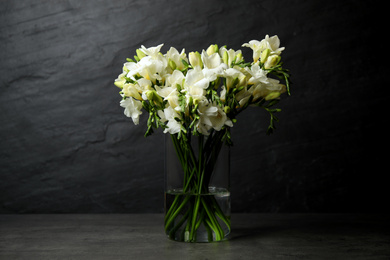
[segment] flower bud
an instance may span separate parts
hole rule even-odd
[[[188,105],[191,106],[193,105],[193,97],[190,96],[188,99]]]
[[[145,92],[145,95],[149,101],[152,101],[156,103],[160,103],[161,105],[162,101],[162,98],[159,96],[155,90],[149,90]]]
[[[239,52],[235,57],[235,63],[237,63],[243,60],[243,56],[241,52]]]
[[[281,58],[280,56],[276,55],[272,55],[268,57],[264,65],[264,68],[267,69],[271,68],[278,64]]]
[[[201,68],[203,67],[203,63],[201,59],[201,54],[197,51],[195,52],[190,52],[189,55],[189,59],[190,63],[192,66],[193,67],[200,66]]]
[[[114,83],[118,88],[123,89],[124,84],[126,83],[126,79],[125,78],[126,72],[123,72],[123,73],[119,75],[117,79],[116,78]],[[124,68],[125,70],[125,67]]]
[[[142,51],[139,49],[137,49],[136,52],[137,55],[140,60],[147,55]]]
[[[218,52],[218,46],[217,44],[213,44],[209,46],[206,52],[209,56],[217,52]]]
[[[147,91],[144,93],[146,97],[149,101],[152,101],[153,99],[154,93],[153,95],[153,90],[148,90],[150,91]]]
[[[175,70],[177,66],[176,65],[176,64],[173,60],[169,59],[169,63],[168,61],[169,67],[173,70]]]
[[[195,98],[194,100],[193,98],[193,103],[194,105],[198,105],[200,101],[200,99],[199,98]]]
[[[124,80],[116,80],[114,83],[118,88],[123,89],[123,86],[125,82]]]
[[[196,103],[191,112],[193,114],[195,114],[199,107],[199,103],[200,102]]]
[[[229,67],[229,56],[227,51],[226,50],[223,54],[222,58],[224,63],[228,65]]]
[[[124,65],[122,69],[124,73],[125,71],[126,75],[129,71],[129,69]]]
[[[124,95],[128,97],[132,97],[138,100],[142,100],[142,98],[135,86],[134,84],[129,83],[125,83],[122,90]]]
[[[262,51],[260,58],[260,62],[264,64],[266,62],[271,51],[270,49],[264,49],[266,50]]]
[[[281,94],[280,92],[272,92],[268,94],[265,98],[266,101],[278,98]]]
[[[229,106],[225,106],[224,109],[224,111],[227,115],[231,110]]]

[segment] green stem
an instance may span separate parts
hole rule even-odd
[[[210,223],[208,223],[211,229],[213,229],[214,232],[216,236],[216,240],[221,240],[221,239],[223,236],[223,232],[221,229],[219,224],[214,215],[210,210],[208,207],[207,203],[202,198],[202,203],[205,210],[210,221]]]
[[[182,209],[186,204],[190,198],[190,195],[187,195],[181,204],[169,218],[166,223],[165,226],[166,230],[169,226],[177,216],[180,212]]]
[[[197,218],[197,214],[199,209],[200,201],[200,195],[197,195],[195,200],[195,204],[193,212],[192,221],[191,220],[192,226],[191,224],[190,238],[193,239],[194,239],[194,237],[196,229],[195,229]]]
[[[208,232],[209,240],[213,240],[212,233],[215,233],[215,240],[222,240],[224,236],[224,232],[218,220],[221,219],[230,231],[230,220],[225,216],[216,200],[213,196],[202,196],[208,193],[209,182],[223,143],[221,133],[212,131],[206,142],[203,135],[198,138],[198,156],[196,157],[189,138],[182,138],[178,139],[176,135],[172,135],[172,140],[178,157],[182,166],[184,175],[183,186],[183,193],[177,194],[165,217],[165,228],[168,233],[172,235],[187,221],[183,230],[181,236],[186,241],[196,241],[197,231],[202,222]],[[174,222],[187,204],[191,204],[179,222]],[[172,223],[175,223],[172,229]]]
[[[208,224],[206,219],[204,219],[203,222],[208,234],[208,241],[211,241],[209,242],[213,241],[213,237],[211,228],[210,227]]]
[[[176,231],[181,227],[186,220],[190,214],[190,208],[184,215],[180,221],[170,230],[169,235],[172,238],[174,238]]]
[[[176,195],[174,200],[167,212],[165,216],[164,221],[166,222],[169,217],[174,210],[175,209],[174,205],[177,205],[175,204],[179,202],[177,202],[180,198],[180,196]]]

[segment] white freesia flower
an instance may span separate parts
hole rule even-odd
[[[228,66],[224,63],[223,63],[221,58],[218,53],[214,53],[210,55],[208,55],[206,51],[203,50],[201,57],[203,62],[204,67],[203,72],[204,76],[211,82],[217,79],[217,77],[223,76],[224,70],[228,68]]]
[[[233,125],[231,120],[227,117],[225,112],[222,109],[222,108],[215,103],[210,103],[206,100],[202,100],[199,104],[198,110],[200,117],[198,124],[198,128],[201,132],[202,134],[207,135],[208,135],[208,131],[212,128],[218,131],[220,131],[224,125],[226,125],[232,127]]]
[[[280,47],[280,41],[277,35],[270,37],[267,34],[265,38],[260,42],[266,46],[266,48],[267,48],[271,50],[271,54],[275,54],[280,55],[281,53],[285,48],[286,47]]]
[[[209,82],[211,82],[215,80],[219,77],[223,76],[224,74],[225,69],[227,69],[227,65],[223,63],[221,63],[218,67],[211,69],[206,68],[206,66],[203,70],[204,77],[207,78]]]
[[[158,95],[164,98],[164,100],[167,100],[170,107],[171,107],[174,109],[178,107],[179,105],[179,92],[178,92],[176,87],[167,87],[161,88],[157,86],[155,87]]]
[[[237,63],[243,60],[242,51],[240,50],[236,51],[232,49],[227,50],[225,47],[221,47],[219,51],[220,55],[222,58],[223,62],[229,66],[229,67],[231,66],[233,61],[236,63]]]
[[[197,86],[194,86],[190,87],[186,87],[185,90],[186,94],[186,98],[187,102],[191,97],[193,100],[197,100],[199,101],[205,99],[206,90],[204,88]]]
[[[151,80],[154,84],[157,80],[161,81],[166,73],[166,69],[168,65],[168,61],[160,52],[160,50],[163,45],[164,44],[160,44],[159,46],[147,48],[142,45],[140,50],[148,56],[143,57],[138,63],[132,62],[125,63],[125,67],[128,71],[127,76],[132,79],[135,80],[134,76],[137,75],[141,76],[146,79]]]
[[[188,62],[188,60],[185,53],[185,49],[184,48],[180,54],[177,49],[172,47],[171,47],[167,53],[166,55],[166,59],[167,59],[169,63],[170,61],[174,63],[175,68],[174,69],[182,70],[186,68],[185,67],[182,61],[182,60],[186,60],[184,61]]]
[[[143,78],[137,80],[137,85],[140,93],[144,93],[145,91],[152,90],[152,82],[150,80]]]
[[[242,47],[248,47],[252,49],[253,51],[253,60],[256,61],[260,58],[261,52],[267,49],[271,49],[271,54],[275,54],[280,55],[281,53],[285,48],[283,47],[280,48],[280,41],[277,35],[270,37],[267,34],[264,40],[260,41],[256,40],[252,40],[247,43],[243,44]]]
[[[180,118],[179,114],[171,107],[169,106],[162,112],[159,111],[159,115],[162,121],[163,122],[167,122],[166,126],[168,127],[164,129],[164,133],[168,133],[173,134],[179,133],[181,131],[182,127],[181,123],[176,120],[175,118]]]
[[[226,79],[226,86],[228,91],[232,86],[233,82],[236,80],[238,80],[237,86],[242,86],[246,84],[246,76],[239,70],[235,68],[230,68],[226,70],[225,70],[223,75]]]
[[[164,98],[168,96],[172,91],[176,90],[176,88],[170,87],[163,87],[155,86],[156,91],[158,95]]]
[[[269,78],[267,83],[260,83],[254,86],[253,88],[253,92],[252,94],[254,98],[254,100],[256,100],[261,97],[265,97],[264,98],[271,93],[275,92],[282,93],[286,92],[286,86],[282,84],[279,84],[279,81],[274,79]]]
[[[132,76],[137,74],[140,66],[139,65],[138,63],[132,62],[126,62],[124,65],[124,69],[125,71],[123,72],[126,72],[125,76],[128,77],[132,77]]]
[[[248,42],[250,43],[246,43],[241,46],[244,47],[248,47],[252,49],[253,51],[253,60],[254,62],[258,60],[260,57],[262,51],[266,49],[265,48],[263,44],[260,41],[256,40],[252,40]]]
[[[170,86],[176,88],[177,86],[178,85],[182,87],[184,82],[185,78],[184,74],[180,71],[178,70],[174,70],[172,74],[167,76],[166,79],[166,83],[165,81],[166,86]]]
[[[135,84],[129,83],[124,84],[123,91],[124,95],[128,97],[132,97],[138,100],[146,100],[145,93],[146,92],[150,90],[152,90],[152,85],[151,81],[143,78],[140,78]]]
[[[249,100],[252,95],[253,89],[252,91],[252,87],[248,92],[248,90],[246,86],[241,91],[237,93],[236,98],[239,103],[240,107],[244,106]]]
[[[209,69],[213,69],[218,67],[222,62],[221,58],[218,53],[214,53],[210,55],[209,56],[205,50],[203,50],[201,56],[202,61],[204,66],[205,67]]]
[[[177,86],[179,85],[181,87],[183,86],[185,78],[183,73],[182,72],[178,70],[174,70],[173,73],[166,78],[165,86],[161,88],[157,86],[155,86],[157,93],[162,97],[164,97],[164,100],[167,100],[170,106],[175,109],[179,106],[179,94]]]
[[[186,76],[185,78],[185,82],[186,86],[191,87],[196,87],[204,89],[207,89],[208,85],[209,84],[211,80],[205,77],[203,70],[199,67],[201,66],[197,66],[193,69],[188,71]]]
[[[262,70],[258,64],[253,64],[250,69],[246,67],[245,69],[251,76],[248,81],[249,84],[268,83],[267,72],[263,70]]]
[[[136,85],[131,83],[127,83],[123,84],[123,90],[122,88],[123,94],[127,97],[132,97],[138,100],[142,100],[142,96],[141,98],[140,92]]]
[[[167,64],[166,58],[162,57],[158,59],[154,59],[150,56],[147,56],[143,58],[137,63],[130,63],[130,64],[126,66],[129,70],[127,77],[131,78],[135,81],[134,75],[139,75],[148,80],[150,80],[155,83],[157,79],[158,80],[161,81],[162,79],[162,75],[164,75]]]
[[[131,117],[135,125],[138,125],[139,123],[139,115],[143,114],[142,113],[141,108],[142,110],[142,104],[141,102],[130,97],[130,98],[125,99],[120,101],[120,106],[124,108],[125,108],[124,113],[127,117]]]
[[[160,51],[161,47],[165,44],[161,44],[155,47],[146,48],[146,47],[142,45],[141,47],[141,51],[145,53],[146,55],[150,56],[155,59],[158,58]]]

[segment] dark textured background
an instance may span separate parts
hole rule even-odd
[[[100,212],[163,212],[163,155],[164,138],[161,133],[144,139],[146,113],[142,114],[141,125],[135,126],[123,114],[123,110],[119,105],[120,97],[113,81],[120,72],[126,57],[132,57],[136,48],[142,44],[148,47],[164,43],[163,53],[171,46],[188,51],[201,50],[213,43],[239,49],[241,44],[253,39],[262,39],[266,34],[279,36],[284,47],[283,60],[293,75],[292,97],[284,97],[279,106],[283,109],[275,135],[265,136],[269,118],[263,110],[251,109],[242,114],[232,131],[235,144],[231,154],[232,172],[232,206],[234,212],[356,212],[389,211],[386,198],[389,194],[386,183],[388,152],[387,102],[389,97],[387,82],[387,40],[380,6],[367,1],[261,1],[257,0],[225,1],[144,0],[140,1],[53,1],[0,1],[0,213]],[[251,52],[245,51],[247,60],[251,59]]]

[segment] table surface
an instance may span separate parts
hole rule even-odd
[[[30,214],[26,215],[0,215],[0,259],[186,259],[330,259],[390,259],[390,215],[344,214],[232,214],[232,233],[230,239],[222,242],[189,244],[170,240],[164,235],[162,214]]]

